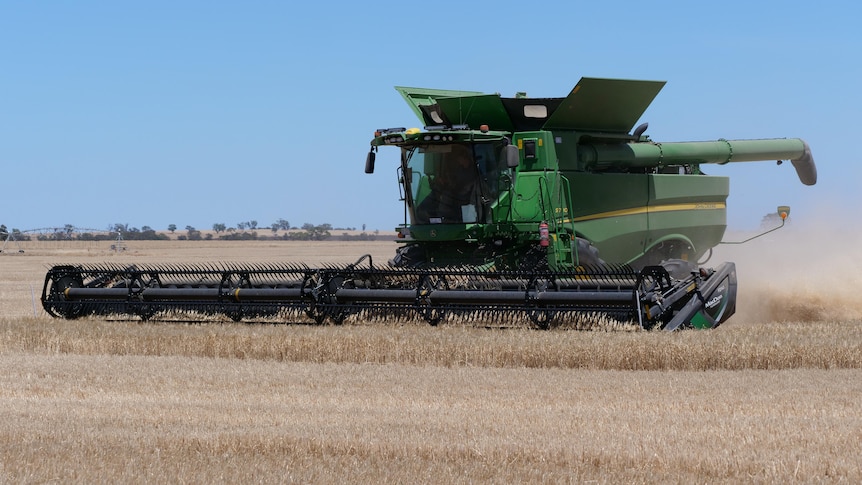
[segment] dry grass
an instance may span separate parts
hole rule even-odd
[[[858,446],[862,433],[862,408],[857,397],[862,389],[859,370],[827,370],[669,372],[455,367],[275,362],[187,357],[36,355],[15,352],[3,354],[1,454],[8,482],[40,482],[56,479],[65,482],[343,482],[605,482],[802,481],[859,480]]]
[[[753,290],[765,292],[758,303],[742,288],[740,316],[715,331],[666,334],[655,332],[494,330],[446,325],[439,327],[388,324],[329,327],[219,323],[146,323],[93,319],[57,321],[32,310],[31,287],[38,293],[47,264],[118,259],[133,261],[353,261],[362,246],[381,261],[391,254],[392,243],[346,243],[310,247],[285,243],[211,243],[167,242],[160,246],[134,246],[119,256],[101,247],[31,247],[25,253],[0,256],[0,483],[189,482],[333,483],[338,482],[498,483],[765,482],[862,482],[858,445],[862,438],[862,326],[856,316],[858,303],[840,291],[821,291],[828,275],[809,274],[803,282],[786,275],[777,291],[755,284]],[[795,292],[796,311],[755,313]],[[740,262],[741,288],[751,281]]]
[[[182,324],[88,319],[69,321],[40,318],[0,319],[0,352],[23,352],[45,355],[72,354],[76,355],[173,356],[239,359],[286,362],[413,365],[418,366],[509,368],[513,367],[612,370],[681,371],[810,369],[862,369],[862,326],[857,322],[781,323],[727,325],[711,332],[686,332],[674,334],[659,332],[595,332],[559,331],[545,332],[520,329],[499,330],[446,325],[435,328],[425,325],[348,325],[344,327],[221,323]]]

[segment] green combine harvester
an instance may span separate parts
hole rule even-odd
[[[375,266],[367,255],[353,264],[313,268],[303,264],[123,266],[112,264],[54,266],[47,273],[41,301],[49,314],[70,319],[88,315],[136,315],[144,319],[173,314],[225,315],[235,320],[260,318],[293,319],[303,315],[318,323],[343,323],[347,318],[423,319],[434,325],[442,321],[475,322],[484,325],[531,325],[542,329],[561,324],[583,328],[593,321],[610,318],[652,329],[713,328],[735,312],[737,281],[734,263],[724,262],[713,268],[702,267],[725,233],[729,178],[702,174],[701,165],[790,159],[804,185],[816,183],[816,168],[808,145],[801,138],[658,143],[645,136],[647,125],[634,126],[665,83],[652,81],[582,78],[566,98],[529,98],[521,93],[512,98],[474,92],[397,87],[425,128],[392,128],[375,131],[364,171],[373,174],[378,147],[392,146],[400,150],[398,173],[406,219],[398,228],[399,249],[388,264]],[[779,208],[783,220],[790,208]]]

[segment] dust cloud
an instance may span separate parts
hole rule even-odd
[[[730,320],[736,323],[841,321],[862,320],[862,298],[859,293],[862,286],[862,226],[852,224],[853,220],[847,217],[844,222],[819,222],[805,225],[789,224],[774,232],[740,245],[718,245],[711,259],[703,266],[717,265],[724,261],[736,262],[738,278],[738,291],[737,314]],[[743,240],[753,234],[727,232],[724,241]]]

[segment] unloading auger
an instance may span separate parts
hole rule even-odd
[[[726,261],[712,268],[702,266],[725,233],[729,178],[704,175],[700,165],[769,160],[790,160],[803,184],[816,184],[816,167],[809,147],[801,138],[658,143],[645,136],[646,123],[632,129],[665,82],[583,78],[566,98],[503,98],[496,94],[397,87],[426,128],[395,128],[376,130],[366,162],[365,173],[373,173],[378,147],[393,147],[401,151],[397,171],[406,218],[397,228],[400,247],[388,264],[375,266],[368,255],[351,264],[311,267],[301,264],[217,265],[59,265],[48,270],[42,294],[43,308],[52,315],[71,319],[87,315],[130,315],[148,319],[161,315],[226,316],[235,320],[264,319],[342,323],[349,319],[424,320],[435,325],[441,322],[471,322],[483,325],[589,326],[588,322],[608,318],[633,323],[647,329],[713,328],[735,312],[737,285],[735,264]]]

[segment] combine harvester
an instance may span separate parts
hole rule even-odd
[[[541,328],[608,317],[650,329],[713,328],[734,314],[737,285],[735,265],[727,261],[713,268],[701,267],[725,233],[729,178],[702,174],[701,165],[790,159],[804,185],[816,183],[816,169],[809,147],[801,138],[657,143],[645,136],[646,124],[633,128],[665,82],[582,78],[566,98],[509,98],[475,92],[397,88],[423,123],[425,130],[397,128],[376,131],[364,171],[373,174],[377,149],[385,145],[401,151],[397,169],[406,219],[397,229],[401,246],[389,264],[375,266],[368,255],[353,264],[315,268],[300,264],[226,265],[59,265],[48,270],[41,299],[46,312],[56,317],[75,318],[87,315],[130,315],[148,319],[162,314],[225,315],[238,321],[244,318],[294,319],[305,314],[314,321],[340,323],[351,316],[407,319],[420,318],[434,324],[443,321],[480,321],[484,324],[525,324]]]

